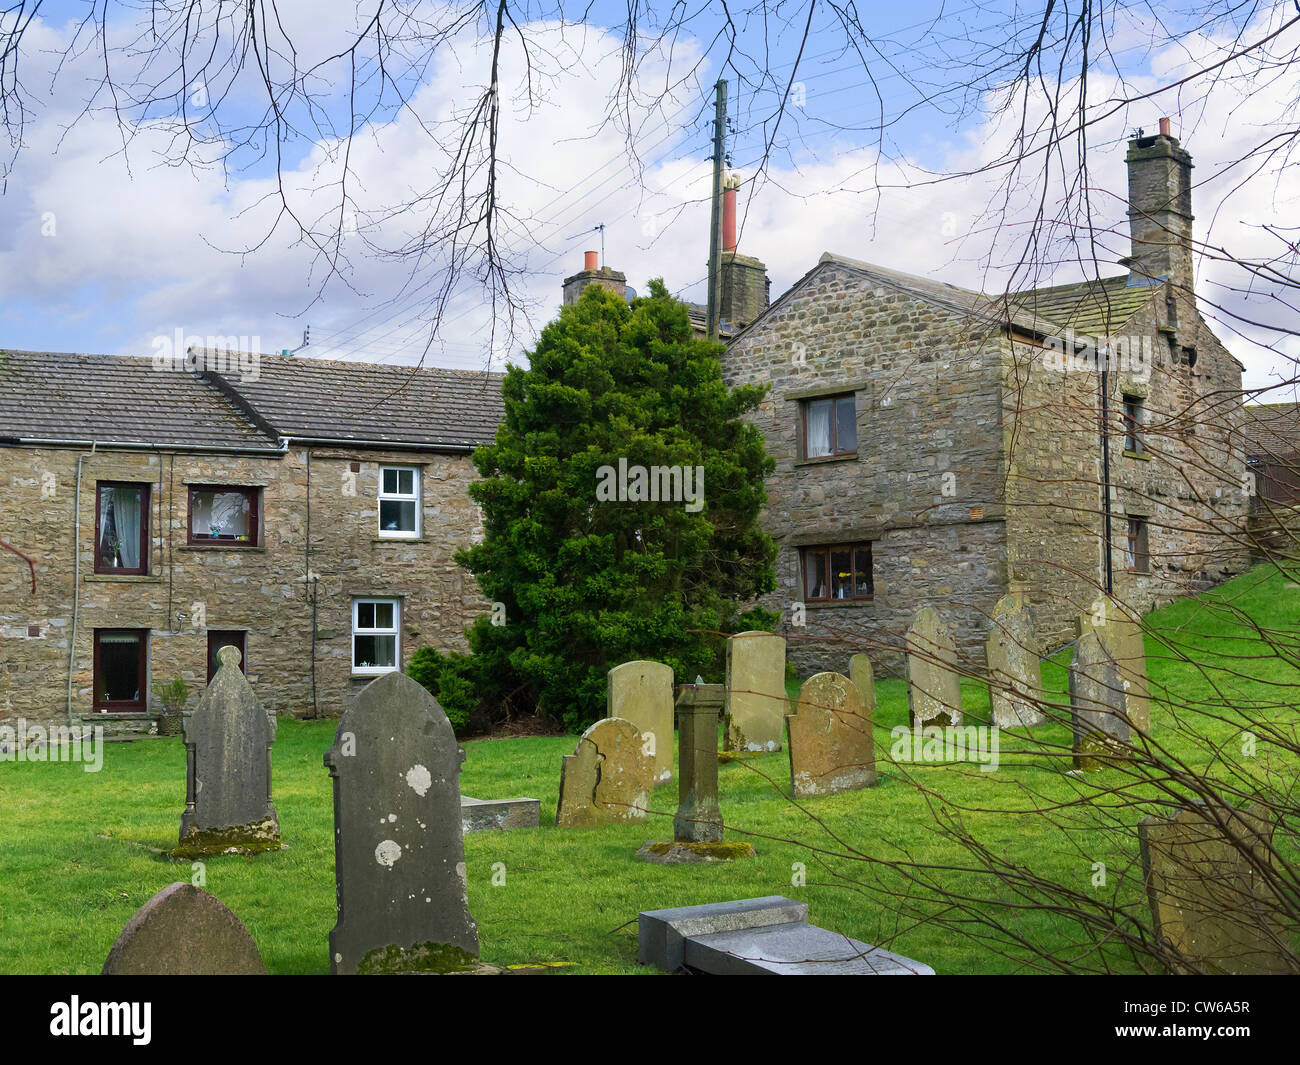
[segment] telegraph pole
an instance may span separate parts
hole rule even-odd
[[[727,80],[719,80],[716,84],[712,205],[708,283],[707,324],[709,340],[718,340],[720,332],[719,323],[721,304],[721,282],[720,259],[722,243],[722,216],[723,174],[726,144]]]

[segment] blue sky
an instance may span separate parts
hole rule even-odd
[[[349,124],[338,64],[322,71],[320,111],[288,108],[298,131],[281,145],[287,199],[302,219],[346,220],[338,274],[329,276],[318,253],[278,211],[273,158],[258,145],[233,152],[225,169],[204,149],[196,166],[167,164],[176,146],[176,107],[139,115],[127,148],[110,112],[83,112],[98,72],[92,51],[66,62],[52,89],[49,74],[84,4],[45,4],[23,53],[31,117],[0,203],[0,346],[149,354],[161,336],[246,337],[268,352],[298,345],[309,323],[313,340],[304,354],[473,367],[515,358],[558,304],[561,279],[581,267],[583,249],[600,245],[591,227],[604,224],[607,262],[639,287],[656,275],[685,297],[702,301],[707,239],[711,86],[721,70],[728,77],[734,129],[729,158],[743,179],[741,249],[767,262],[775,295],[794,282],[827,250],[993,292],[1009,279],[1071,280],[1087,267],[1114,274],[1127,242],[1123,232],[1124,144],[1132,129],[1167,114],[1197,162],[1197,234],[1247,256],[1273,252],[1264,227],[1293,215],[1298,185],[1280,164],[1248,174],[1230,165],[1268,135],[1298,88],[1289,68],[1264,79],[1227,78],[1210,93],[1190,86],[1091,117],[1087,183],[1102,247],[1101,264],[1072,264],[1064,227],[1025,270],[1024,235],[1044,187],[1047,217],[1056,217],[1071,174],[1067,163],[1043,183],[1042,167],[1026,166],[1009,188],[999,161],[1012,134],[988,79],[959,90],[1016,33],[1028,33],[1038,6],[919,2],[900,8],[864,4],[863,29],[874,43],[865,60],[847,51],[834,9],[819,4],[766,174],[757,172],[802,36],[807,7],[781,8],[787,24],[738,22],[740,56],[724,71],[718,5],[703,5],[673,41],[671,66],[661,49],[644,58],[629,128],[607,122],[609,100],[621,68],[617,40],[606,31],[625,15],[625,5],[596,3],[583,26],[558,27],[552,4],[519,9],[546,97],[525,108],[523,52],[513,38],[503,55],[500,196],[509,213],[501,238],[526,310],[508,344],[471,269],[452,293],[439,340],[426,350],[443,241],[421,258],[396,255],[433,215],[392,209],[428,189],[447,158],[425,131],[471,105],[486,83],[488,57],[480,27],[469,26],[426,61],[419,43],[399,47],[390,73],[413,100],[404,108],[391,93],[376,101],[353,143],[348,201],[338,216],[336,134]],[[1116,70],[1143,92],[1170,86],[1231,43],[1223,25],[1153,48],[1150,13],[1136,7],[1110,27],[1114,59],[1090,75],[1095,100],[1119,93]],[[1220,336],[1248,366],[1251,385],[1292,376],[1290,340],[1269,352],[1270,331],[1231,324],[1232,312],[1263,320],[1281,310],[1262,294],[1248,307],[1226,265],[1200,263],[1197,292],[1226,310]],[[304,60],[327,56],[363,23],[354,4],[299,2],[279,6]],[[226,119],[254,120],[263,104],[245,80],[221,103]],[[216,78],[186,87],[192,129],[208,129],[194,93],[224,91]],[[1284,17],[1281,6],[1263,8],[1243,38],[1260,37]],[[1161,12],[1165,24],[1195,30],[1191,10]],[[676,87],[658,107],[643,106],[667,80]],[[448,6],[414,5],[428,19],[445,19]],[[765,86],[752,78],[761,65],[772,73]],[[1044,85],[1054,87],[1056,71],[1044,63]]]

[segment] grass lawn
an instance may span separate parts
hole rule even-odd
[[[750,838],[759,857],[725,865],[660,867],[633,860],[646,840],[670,838],[677,785],[657,789],[649,825],[558,831],[554,827],[561,755],[573,752],[574,737],[468,741],[461,790],[479,798],[539,797],[543,827],[466,836],[471,911],[478,922],[483,959],[498,964],[563,961],[571,973],[636,973],[636,914],[641,910],[781,893],[808,901],[812,921],[929,963],[940,973],[1018,972],[1026,966],[938,924],[903,925],[857,882],[889,877],[889,871],[844,857],[846,846],[869,856],[962,866],[970,863],[935,827],[932,806],[964,807],[963,821],[990,847],[1059,881],[1087,889],[1097,861],[1107,864],[1107,892],[1139,909],[1143,904],[1136,832],[1116,832],[1094,815],[1116,771],[1068,777],[1069,759],[1042,751],[1016,754],[1017,737],[1004,735],[1000,770],[986,774],[973,765],[897,765],[889,762],[890,727],[906,723],[906,691],[901,680],[881,680],[877,687],[878,787],[794,804],[787,796],[789,769],[784,752],[720,765],[721,801],[730,839]],[[185,793],[185,759],[179,738],[107,745],[101,773],[86,773],[78,764],[0,763],[0,973],[97,973],[121,927],[141,904],[169,882],[191,878],[191,866],[151,853],[175,845]],[[1261,567],[1207,595],[1171,605],[1149,616],[1148,655],[1153,688],[1152,730],[1191,765],[1226,773],[1211,746],[1236,744],[1242,727],[1229,712],[1200,716],[1179,710],[1182,733],[1175,734],[1170,703],[1242,707],[1295,733],[1300,682],[1294,651],[1300,634],[1300,591],[1295,578]],[[336,723],[282,721],[275,749],[274,795],[287,849],[253,858],[221,857],[206,862],[206,886],[245,922],[273,973],[327,973],[327,935],[335,920],[331,790],[321,757],[332,741]],[[1027,909],[1018,918],[1020,933],[1031,941],[1065,946],[1076,931],[1052,913]],[[1045,800],[1080,799],[1072,830],[1055,827],[1035,813]],[[1289,640],[1291,660],[1274,655],[1230,607]],[[971,724],[988,720],[988,689],[968,681],[962,696]],[[1044,666],[1045,688],[1064,690],[1066,652]],[[1035,739],[1070,746],[1064,725],[1036,728]],[[971,874],[956,869],[944,886],[960,888]],[[791,884],[796,862],[806,866],[806,885]],[[493,886],[493,863],[504,863],[505,884]],[[1270,757],[1261,741],[1260,765]]]

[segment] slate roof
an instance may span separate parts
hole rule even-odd
[[[1129,284],[1129,274],[1108,278],[1023,291],[1010,297],[1025,311],[1073,330],[1080,335],[1094,337],[1113,335],[1159,292],[1162,286],[1158,283]]]
[[[463,450],[492,441],[505,412],[501,394],[502,375],[494,373],[265,355],[260,358],[256,379],[242,382],[234,372],[208,375],[238,402],[242,401],[280,435],[315,441],[377,443]]]
[[[0,351],[0,441],[21,439],[200,447],[216,449],[245,448],[274,450],[277,441],[212,387],[185,372],[155,369],[151,358],[22,351]]]
[[[286,436],[322,443],[349,443],[464,451],[494,439],[497,426],[504,417],[500,374],[259,355],[254,379],[242,381],[234,359],[225,372],[193,373],[155,368],[153,358],[11,351],[0,353],[0,443],[37,440],[172,447],[278,450]]]
[[[1281,459],[1290,460],[1300,453],[1300,403],[1284,403],[1249,405],[1244,407],[1240,436],[1248,458],[1254,458],[1266,461]]]

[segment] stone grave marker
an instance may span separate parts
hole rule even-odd
[[[232,851],[251,853],[280,847],[280,828],[271,793],[271,753],[277,725],[259,703],[239,666],[241,655],[237,647],[223,647],[218,653],[219,667],[195,710],[183,712],[183,731],[187,760],[187,794],[175,856],[198,857]]]
[[[918,609],[906,637],[909,709],[910,720],[913,730],[929,726],[959,725],[961,721],[961,697],[955,645],[951,633],[933,606],[925,605]]]
[[[1300,960],[1273,916],[1283,908],[1278,905],[1272,848],[1274,826],[1255,806],[1241,810],[1197,802],[1182,807],[1171,817],[1146,817],[1138,827],[1146,889],[1157,936],[1175,959],[1171,964],[1173,971],[1237,975],[1300,972]]]
[[[1093,613],[1084,615],[1079,620],[1078,629],[1080,633],[1090,628],[1096,632],[1106,651],[1116,663],[1125,693],[1125,708],[1131,726],[1141,732],[1150,731],[1150,689],[1147,671],[1143,629],[1139,618],[1114,597],[1105,596],[1098,600]]]
[[[655,777],[655,761],[648,738],[632,722],[617,718],[605,718],[591,725],[579,740],[574,753],[563,757],[556,825],[563,828],[582,827],[608,823],[645,820]]]
[[[797,799],[874,786],[877,781],[871,716],[865,709],[858,687],[848,678],[836,673],[824,672],[811,677],[802,686],[796,712],[788,717],[792,793]]]
[[[249,931],[227,907],[212,895],[186,882],[175,882],[152,896],[130,919],[113,944],[102,970],[102,975],[262,975],[267,972]]]
[[[994,607],[985,647],[989,679],[993,724],[1001,728],[1027,727],[1041,724],[1046,718],[1038,702],[1042,697],[1041,670],[1038,645],[1028,613],[1020,595],[1003,595]]]
[[[1074,765],[1077,769],[1096,770],[1120,763],[1131,736],[1125,705],[1124,689],[1116,663],[1107,652],[1095,631],[1087,629],[1077,638],[1069,671],[1069,692],[1073,726]]]
[[[760,631],[749,631],[731,636],[727,639],[725,714],[726,728],[725,749],[729,751],[769,752],[779,750],[782,742],[784,719],[789,710],[789,700],[786,691],[786,645],[783,637]]]
[[[340,720],[333,747],[323,756],[333,782],[335,829],[335,867],[338,920],[329,937],[331,971],[337,974],[428,971],[443,972],[474,967],[478,952],[477,925],[469,913],[459,781],[462,754],[445,713],[428,691],[406,675],[393,671],[364,687]]]
[[[610,670],[607,675],[607,718],[617,718],[630,721],[640,732],[654,736],[654,772],[656,785],[671,780],[674,757],[673,676],[672,668],[660,662],[640,660],[624,663]]]
[[[858,689],[862,699],[864,711],[869,715],[874,715],[877,704],[876,695],[874,687],[874,673],[869,657],[865,654],[860,653],[852,656],[850,660],[850,678]]]

